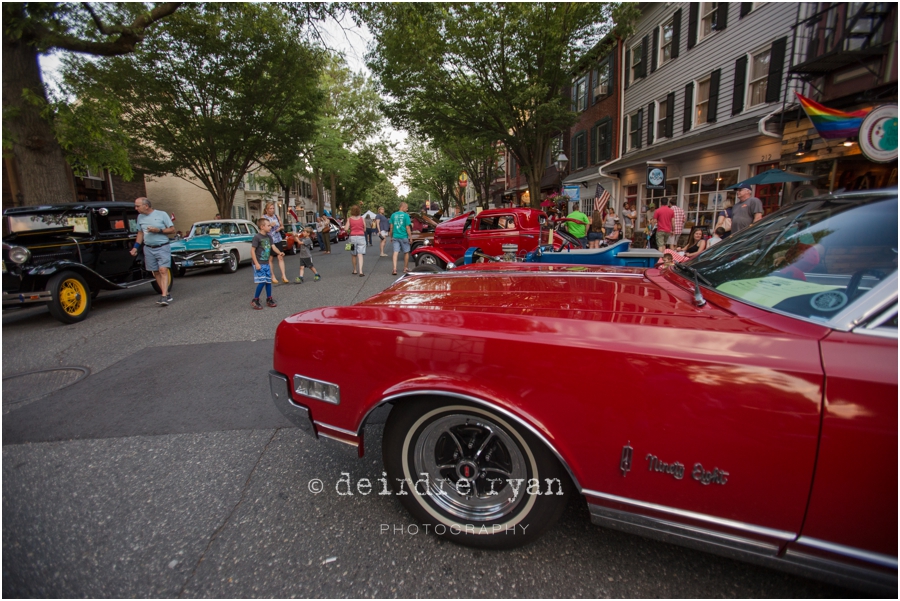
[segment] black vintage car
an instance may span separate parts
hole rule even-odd
[[[143,269],[143,253],[133,258],[130,253],[138,232],[137,221],[138,213],[131,202],[86,202],[78,203],[11,208],[3,212],[2,275],[3,309],[20,308],[36,303],[45,303],[53,317],[64,323],[75,323],[84,319],[90,310],[92,300],[102,290],[120,290],[150,284],[157,293],[162,293],[152,274]],[[170,269],[169,291],[172,286]]]

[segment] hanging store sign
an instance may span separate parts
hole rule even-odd
[[[647,181],[646,188],[649,190],[665,190],[665,186],[667,175],[667,166],[661,165],[648,165],[647,176]]]
[[[894,161],[898,158],[898,136],[897,132],[898,118],[898,105],[883,105],[875,108],[867,115],[859,129],[858,140],[860,149],[865,157],[874,162],[883,163]]]

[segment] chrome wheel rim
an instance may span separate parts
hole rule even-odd
[[[415,475],[415,493],[428,495],[436,505],[449,514],[461,519],[487,522],[503,518],[515,510],[526,498],[527,476],[526,461],[521,449],[501,426],[481,416],[448,415],[437,419],[424,427],[415,444],[412,461]]]
[[[426,265],[437,265],[437,261],[435,257],[429,254],[426,254],[422,256],[420,263]]]

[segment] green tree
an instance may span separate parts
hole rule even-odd
[[[303,41],[302,30],[279,4],[234,3],[185,6],[153,32],[135,52],[129,55],[94,61],[73,58],[66,61],[64,81],[69,92],[80,98],[112,97],[120,104],[122,125],[132,142],[132,157],[136,165],[151,174],[175,174],[189,181],[194,178],[211,193],[221,215],[230,215],[235,193],[250,165],[265,158],[287,164],[298,156],[304,143],[314,136],[322,96],[318,86],[322,54]]]
[[[4,2],[2,7],[3,45],[3,151],[14,155],[19,185],[26,205],[74,200],[64,153],[54,133],[52,118],[55,112],[50,109],[38,62],[38,55],[57,49],[99,56],[112,56],[132,53],[157,22],[173,14],[181,3]],[[91,151],[91,136],[109,126],[108,117],[95,117],[85,121],[90,130],[70,129],[62,133],[69,149],[83,154]],[[63,117],[70,125],[75,118],[88,116],[86,109],[79,114],[66,113]],[[108,156],[106,160],[121,163],[121,157]],[[98,143],[92,150],[102,150],[104,144]]]
[[[404,166],[406,173],[405,182],[411,190],[420,190],[431,194],[433,198],[439,200],[444,214],[449,214],[449,208],[451,203],[456,197],[460,172],[463,170],[461,164],[432,144],[418,140],[413,140],[409,148],[403,155]]]
[[[629,3],[386,3],[367,6],[360,13],[376,39],[366,59],[389,98],[384,109],[395,126],[420,131],[440,140],[467,138],[477,131],[478,137],[501,142],[512,152],[527,179],[532,199],[540,199],[540,186],[551,137],[575,121],[569,98],[562,93],[570,85],[571,69],[579,55],[595,45],[618,21],[624,34],[637,9]]]

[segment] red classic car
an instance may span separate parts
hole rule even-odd
[[[382,445],[387,487],[429,531],[463,544],[496,549],[523,544],[550,528],[572,493],[585,497],[594,523],[896,596],[898,455],[897,191],[831,196],[793,203],[684,264],[656,269],[516,263],[470,265],[439,273],[412,273],[359,305],[313,309],[284,320],[277,329],[270,385],[275,405],[296,424],[319,439],[349,445],[363,455],[365,423],[376,408],[390,404]]]
[[[419,247],[411,253],[417,265],[430,265],[444,268],[460,260],[468,248],[477,247],[489,255],[502,255],[504,245],[514,244],[521,255],[533,250],[540,244],[548,244],[553,230],[552,243],[557,250],[564,247],[581,249],[581,244],[567,233],[556,229],[545,213],[534,209],[520,208],[484,210],[477,214],[470,212],[441,223],[435,227],[433,242]]]

